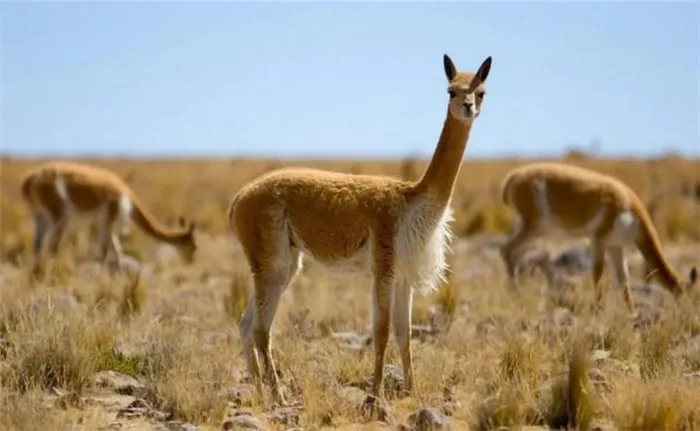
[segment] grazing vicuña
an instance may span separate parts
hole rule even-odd
[[[254,279],[254,290],[240,324],[241,337],[249,371],[260,391],[262,380],[257,352],[261,353],[265,368],[265,377],[271,384],[275,398],[284,403],[270,349],[270,331],[281,295],[300,267],[303,254],[336,271],[372,274],[373,281],[373,337],[375,356],[372,395],[382,397],[384,361],[392,321],[401,356],[407,393],[415,387],[410,346],[412,295],[414,287],[426,291],[436,288],[444,274],[451,236],[448,224],[452,217],[450,202],[472,125],[480,113],[485,93],[485,83],[491,67],[491,57],[485,60],[476,73],[459,72],[446,54],[443,61],[448,83],[449,99],[446,118],[438,144],[428,168],[417,182],[409,182],[382,176],[357,175],[302,168],[288,168],[271,171],[243,186],[233,199],[228,211],[231,227],[243,248]]]
[[[510,279],[514,279],[516,256],[531,240],[555,232],[562,232],[573,237],[590,237],[593,257],[593,278],[596,289],[596,307],[600,306],[602,295],[600,283],[606,251],[611,259],[615,279],[624,292],[625,300],[631,315],[635,315],[629,284],[629,271],[624,248],[633,245],[638,248],[650,269],[655,271],[663,285],[677,296],[697,280],[697,270],[692,267],[688,280],[682,279],[668,261],[651,219],[639,197],[624,183],[610,176],[569,164],[541,162],[516,168],[507,173],[502,184],[502,198],[504,203],[516,211],[520,219],[520,227],[500,249]]]
[[[52,161],[32,169],[27,172],[21,181],[21,190],[22,196],[34,218],[35,230],[33,249],[35,259],[32,272],[37,273],[47,252],[51,258],[56,255],[62,235],[70,219],[74,216],[96,216],[98,221],[100,258],[112,270],[119,268],[122,252],[119,237],[112,231],[115,224],[121,225],[122,232],[128,230],[132,220],[152,237],[176,246],[182,258],[187,262],[192,262],[196,248],[193,234],[194,224],[180,217],[180,227],[174,228],[163,225],[149,212],[133,191],[119,176],[108,170],[94,166],[65,161]],[[108,261],[111,251],[112,259]]]

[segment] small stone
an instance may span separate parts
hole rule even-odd
[[[62,393],[56,390],[56,393],[59,393],[58,397],[55,402],[57,407],[65,410],[71,407],[82,409],[84,408],[86,403],[85,399],[76,393],[72,392]]]
[[[170,431],[200,431],[199,428],[190,423],[178,421],[169,421],[165,423],[166,429]]]
[[[114,371],[102,371],[97,373],[94,377],[95,384],[99,387],[108,387],[114,389],[117,393],[125,395],[141,395],[146,389],[144,385],[134,378],[128,375]]]
[[[605,360],[610,358],[611,354],[612,353],[608,350],[602,350],[598,349],[593,352],[593,354],[592,358],[594,362],[605,361]]]
[[[300,409],[297,407],[282,407],[274,410],[265,414],[266,419],[270,421],[289,426],[296,426],[299,424],[300,414]]]
[[[148,417],[154,420],[162,422],[167,420],[171,418],[172,414],[157,410],[152,410],[148,413]]]
[[[224,420],[221,427],[222,431],[230,431],[253,430],[264,430],[266,429],[264,425],[260,420],[255,417],[248,414],[241,414],[233,417],[230,417]]]
[[[199,328],[200,326],[201,328],[201,323],[197,319],[190,316],[184,315],[180,315],[182,316],[178,316],[177,321],[182,324],[189,324]]]
[[[437,332],[433,327],[426,325],[412,325],[411,330],[412,338],[424,339],[428,337],[435,336]]]
[[[342,398],[350,404],[361,404],[368,394],[365,391],[357,387],[353,386],[347,386],[340,389]]]
[[[133,401],[126,407],[118,411],[116,417],[118,419],[122,417],[127,418],[133,418],[137,417],[146,416],[150,414],[152,410],[149,404],[143,399],[138,398]]]
[[[254,385],[250,384],[242,384],[235,387],[231,388],[227,391],[227,400],[237,407],[241,407],[243,406],[248,407],[252,406],[254,400],[256,395],[256,390]]]
[[[565,327],[569,327],[573,326],[575,319],[570,310],[562,307],[555,308],[553,320],[556,326],[560,328]]]
[[[580,273],[589,271],[592,266],[592,257],[589,249],[575,248],[563,252],[553,259],[552,260],[552,265],[570,274]]]
[[[151,409],[151,406],[145,400],[140,398],[137,398],[131,402],[127,407],[128,408],[140,408]]]
[[[390,424],[394,423],[394,419],[391,414],[388,406],[376,397],[372,395],[367,395],[362,405],[363,415],[370,417],[376,414],[378,421]]]
[[[333,339],[344,341],[350,349],[355,350],[363,350],[371,345],[371,335],[360,335],[356,333],[351,331],[343,332],[332,333],[331,336]]]
[[[690,380],[696,380],[700,381],[700,371],[695,371],[697,372],[688,372],[683,374],[683,377]]]
[[[438,410],[433,408],[424,408],[411,415],[409,418],[409,422],[413,425],[415,431],[421,431],[444,430],[450,429],[452,424],[450,418]]]

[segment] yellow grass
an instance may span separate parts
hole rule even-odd
[[[251,279],[237,243],[229,236],[225,214],[230,198],[245,181],[280,165],[308,165],[341,171],[417,178],[427,162],[413,159],[402,162],[233,160],[227,161],[92,161],[124,176],[161,221],[174,224],[180,214],[197,221],[199,254],[191,267],[163,257],[158,245],[136,229],[124,246],[151,272],[138,278],[106,276],[95,263],[87,227],[68,232],[51,276],[32,286],[26,274],[33,228],[19,199],[18,180],[24,170],[40,162],[3,159],[0,166],[0,325],[1,429],[161,429],[168,420],[191,422],[203,430],[219,429],[228,416],[249,411],[269,429],[394,429],[377,422],[365,423],[361,409],[372,374],[372,347],[366,338],[371,322],[370,288],[365,278],[335,275],[310,263],[285,293],[273,328],[273,350],[286,396],[296,407],[299,418],[275,419],[265,415],[272,410],[250,394],[237,328],[251,289]],[[651,294],[635,293],[643,319],[637,322],[626,321],[621,291],[606,285],[604,313],[594,318],[587,309],[593,295],[585,274],[576,279],[573,291],[547,292],[537,272],[525,279],[517,296],[507,289],[502,266],[493,242],[511,230],[512,214],[499,202],[498,186],[503,173],[524,161],[467,161],[459,178],[454,199],[456,240],[448,283],[433,296],[415,296],[413,324],[429,328],[413,338],[417,396],[401,397],[400,359],[393,342],[388,353],[387,394],[393,426],[411,426],[411,415],[423,407],[447,412],[455,430],[536,427],[637,430],[648,429],[699,429],[700,379],[690,374],[700,371],[700,293],[687,294],[685,303],[677,305],[667,293],[653,287]],[[646,200],[663,190],[667,197],[655,205],[665,209],[666,245],[677,264],[700,264],[698,204],[681,192],[700,180],[698,161],[670,158],[655,160],[601,160],[579,157],[572,162],[621,177]],[[94,374],[107,369],[135,377],[145,386],[135,395],[118,394],[95,384]],[[117,414],[137,396],[162,414],[129,418]],[[541,245],[555,252],[579,245],[577,241]],[[633,280],[641,279],[641,266],[633,259]],[[359,341],[337,335],[353,331]]]

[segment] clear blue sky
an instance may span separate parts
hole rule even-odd
[[[205,156],[311,156],[400,157],[409,154],[429,155],[433,150],[446,114],[447,93],[441,55],[448,53],[460,69],[476,69],[488,54],[494,57],[483,114],[472,132],[468,155],[482,157],[509,155],[559,155],[572,145],[587,146],[598,138],[602,155],[647,156],[672,150],[698,157],[700,141],[700,90],[699,3],[560,2],[538,3],[193,3],[1,3],[0,8],[1,29],[1,143],[3,153],[40,155]]]

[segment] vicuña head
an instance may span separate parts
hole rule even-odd
[[[454,117],[466,122],[470,122],[479,116],[481,110],[481,106],[486,94],[486,79],[489,74],[492,60],[489,56],[482,64],[476,73],[464,72],[459,72],[448,55],[444,55],[443,60],[445,73],[448,81],[448,93],[450,98],[449,107],[450,112]]]
[[[602,292],[600,284],[606,253],[610,258],[615,280],[623,290],[625,300],[631,315],[636,315],[629,285],[629,271],[624,249],[631,245],[635,246],[663,285],[677,297],[697,282],[697,270],[692,268],[687,278],[679,276],[667,259],[653,223],[642,202],[629,186],[613,177],[572,165],[560,163],[535,163],[512,169],[505,177],[502,184],[502,200],[518,213],[521,223],[515,234],[501,247],[501,253],[506,265],[508,276],[513,281],[516,259],[526,245],[537,238],[557,231],[572,237],[591,237],[593,261],[593,278],[596,289],[596,308],[600,307]]]
[[[34,260],[33,273],[37,274],[40,270],[42,259],[56,255],[61,238],[68,223],[74,216],[95,216],[98,224],[100,257],[103,263],[108,263],[110,270],[119,269],[122,252],[119,237],[114,231],[117,225],[122,232],[128,230],[132,221],[152,237],[176,246],[185,262],[192,262],[196,249],[193,232],[194,224],[181,218],[179,227],[168,227],[159,222],[147,209],[133,191],[119,176],[108,170],[89,165],[65,161],[53,161],[29,170],[21,180],[21,194],[33,217],[35,224],[35,234],[33,244]]]
[[[486,82],[491,66],[490,56],[483,62],[476,73],[459,72],[449,57],[444,56],[444,70],[449,82],[446,119],[430,164],[418,181],[404,181],[391,177],[347,174],[306,168],[284,168],[269,172],[243,186],[233,198],[228,213],[231,228],[240,242],[253,275],[254,290],[239,326],[248,370],[261,392],[262,376],[257,351],[263,361],[265,377],[271,384],[276,401],[284,402],[270,351],[270,331],[281,295],[300,268],[303,254],[333,270],[371,274],[373,281],[373,336],[375,351],[373,396],[382,397],[384,362],[391,324],[400,349],[407,392],[413,392],[414,382],[410,344],[412,295],[415,288],[427,291],[435,289],[443,279],[451,236],[449,228],[452,212],[449,205],[455,180],[460,169],[472,124],[482,110]]]

